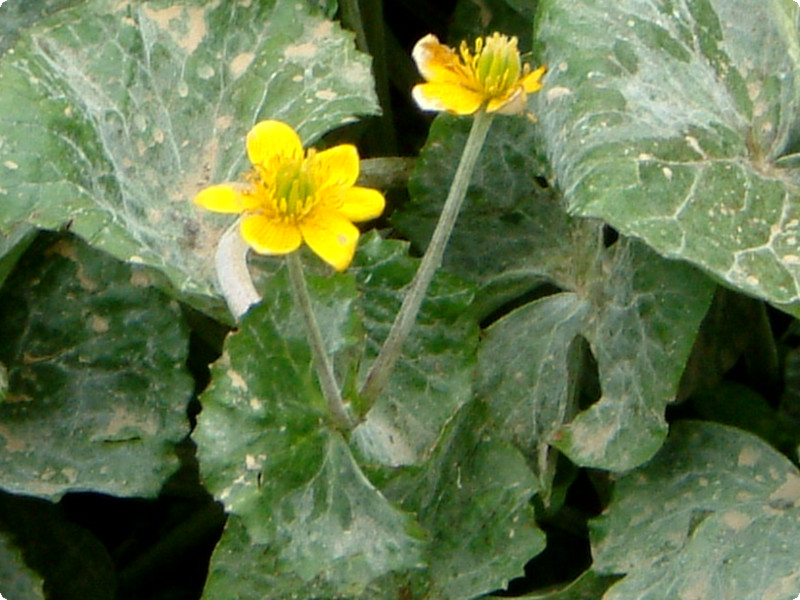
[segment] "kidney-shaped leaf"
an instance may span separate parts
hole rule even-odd
[[[798,6],[788,0],[754,3],[748,0],[706,0],[644,3],[634,0],[606,3],[584,0],[542,1],[537,36],[550,69],[543,92],[535,97],[549,156],[573,213],[601,217],[623,233],[639,237],[665,256],[690,261],[737,288],[795,312],[800,311],[800,254],[797,249],[800,226],[800,199],[797,170],[780,157],[798,150],[800,129]]]
[[[227,339],[224,355],[212,369],[212,384],[202,397],[203,410],[195,433],[203,478],[210,491],[225,504],[227,510],[239,516],[254,544],[269,545],[277,567],[287,582],[297,578],[345,593],[358,593],[373,580],[392,571],[412,568],[420,564],[423,545],[413,518],[390,504],[362,473],[341,434],[332,428],[315,374],[300,315],[293,303],[284,270],[271,278],[264,302],[243,317],[240,330]],[[361,343],[359,324],[351,308],[358,294],[353,277],[341,275],[330,278],[309,277],[309,286],[327,346],[338,358]]]
[[[580,465],[616,470],[627,470],[649,459],[658,449],[666,435],[665,406],[673,400],[700,323],[710,303],[714,286],[703,274],[685,264],[665,260],[637,242],[622,238],[610,248],[595,247],[596,261],[579,275],[575,292],[565,292],[549,296],[515,310],[491,326],[479,354],[479,394],[487,399],[495,418],[516,443],[527,452],[539,467],[540,478],[545,474],[547,445],[555,445]],[[580,345],[574,346],[579,336],[587,340],[597,365],[601,396],[595,404],[577,414],[574,384],[583,369]]]
[[[603,515],[590,523],[595,571],[608,574],[627,574],[603,596],[604,600],[677,600],[715,598],[758,598],[766,600],[792,599],[800,590],[800,572],[796,566],[800,550],[800,474],[795,466],[759,438],[735,428],[704,422],[676,423],[666,444],[651,462],[617,481],[611,505]]]
[[[185,367],[189,336],[177,305],[151,286],[145,273],[120,262],[74,238],[46,236],[32,248],[4,287],[0,300],[0,362],[8,367],[9,387],[6,399],[0,403],[0,487],[12,492],[56,499],[67,491],[90,490],[124,496],[155,496],[178,464],[173,445],[188,434],[187,407],[194,385]]]
[[[568,292],[517,310],[490,327],[480,352],[480,392],[507,433],[539,467],[542,488],[547,491],[548,445],[555,442],[579,464],[626,470],[646,460],[657,450],[665,435],[664,406],[673,399],[691,346],[711,298],[713,283],[692,267],[662,258],[626,237],[608,249],[598,220],[571,218],[563,208],[561,196],[541,178],[547,171],[540,156],[537,129],[524,119],[499,118],[494,122],[470,185],[468,197],[447,249],[446,267],[480,284],[475,302],[482,317],[507,303],[518,306],[527,294],[545,282]],[[417,245],[426,245],[464,143],[469,123],[442,116],[435,121],[410,188],[412,201],[394,215],[394,220]],[[599,369],[602,400],[562,430],[562,426],[574,418],[573,393],[581,368],[580,336],[589,341]]]
[[[351,37],[332,22],[313,15],[307,3],[290,0],[219,2],[190,1],[138,2],[95,0],[57,13],[26,31],[0,64],[0,232],[22,221],[49,229],[71,221],[73,231],[120,259],[150,265],[163,271],[179,291],[211,295],[213,253],[224,219],[195,209],[189,201],[204,184],[235,180],[248,165],[244,155],[244,135],[258,118],[280,119],[294,125],[306,141],[359,115],[376,111],[367,59],[355,51]]]

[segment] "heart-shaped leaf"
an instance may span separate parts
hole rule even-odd
[[[595,570],[600,573],[627,575],[603,596],[604,600],[684,600],[688,598],[736,598],[791,599],[800,591],[800,572],[797,568],[797,557],[800,552],[800,474],[795,466],[760,439],[748,433],[725,426],[702,422],[684,422],[674,425],[667,443],[650,463],[616,481],[612,503],[603,515],[590,523]]]
[[[0,362],[8,368],[9,387],[6,399],[0,403],[0,485],[8,491],[54,499],[69,491],[90,490],[123,496],[156,496],[167,477],[179,466],[173,445],[188,435],[187,406],[193,391],[193,382],[185,367],[188,345],[188,332],[176,303],[150,285],[147,274],[91,248],[74,237],[41,236],[6,283],[0,296]]]
[[[602,218],[623,233],[640,238],[664,256],[689,261],[736,288],[765,299],[794,313],[800,313],[800,254],[797,249],[800,232],[800,198],[796,162],[786,156],[800,150],[800,56],[797,24],[798,6],[788,0],[754,3],[747,0],[710,0],[643,3],[627,0],[609,4],[583,0],[542,0],[537,34],[543,60],[550,66],[545,89],[536,104],[548,155],[572,213]]]
[[[284,0],[209,3],[200,1],[142,2],[92,0],[69,10],[59,11],[28,29],[0,60],[0,231],[7,231],[22,221],[49,229],[69,222],[73,232],[120,259],[156,267],[179,291],[192,296],[201,308],[209,308],[196,295],[214,295],[213,254],[221,229],[230,219],[197,210],[189,201],[205,185],[237,179],[246,167],[244,134],[260,118],[280,119],[293,125],[307,142],[360,114],[375,113],[376,107],[367,58],[355,52],[351,37],[332,22],[313,14],[307,3]]]

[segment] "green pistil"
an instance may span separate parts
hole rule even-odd
[[[313,164],[313,154],[309,152],[309,157],[304,160],[287,161],[280,164],[271,172],[269,168],[258,168],[259,184],[265,196],[273,199],[275,209],[280,213],[282,218],[289,221],[296,221],[306,215],[316,202],[315,189],[316,191],[315,180],[312,174]],[[275,187],[270,189],[270,183]]]
[[[275,195],[278,200],[280,210],[288,217],[297,218],[303,216],[313,203],[314,193],[314,185],[305,161],[281,165],[275,177],[276,184]]]
[[[509,40],[498,36],[492,36],[486,40],[486,44],[483,48],[478,59],[476,70],[478,78],[486,92],[492,96],[504,94],[510,85],[518,79],[521,69],[519,53],[514,39]]]

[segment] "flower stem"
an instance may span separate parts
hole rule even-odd
[[[301,262],[297,252],[292,252],[286,256],[290,280],[295,298],[300,310],[304,323],[315,369],[332,418],[335,426],[347,432],[353,428],[354,424],[344,404],[339,387],[335,379],[332,366],[324,346],[324,341],[313,310]]]
[[[361,401],[367,404],[374,402],[388,381],[395,364],[401,354],[403,345],[416,320],[421,305],[434,274],[441,265],[445,249],[461,208],[476,162],[489,130],[493,115],[482,110],[476,114],[458,166],[440,217],[426,252],[406,294],[400,310],[374,364],[373,364],[360,393]]]

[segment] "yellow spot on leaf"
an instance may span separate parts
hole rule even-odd
[[[745,446],[740,452],[738,458],[738,466],[754,466],[760,458],[761,454],[759,450],[754,447],[750,446]]]
[[[177,5],[162,9],[154,9],[146,4],[142,4],[141,9],[145,16],[156,23],[158,27],[168,33],[174,42],[181,48],[190,54],[196,50],[207,34],[207,28],[205,20],[205,12],[202,8]]]
[[[239,78],[247,69],[255,58],[255,54],[251,52],[244,52],[237,55],[229,64],[230,71],[234,78]]]
[[[105,318],[101,317],[97,315],[92,315],[90,322],[91,329],[97,333],[104,333],[108,332],[110,327],[109,320]]]

